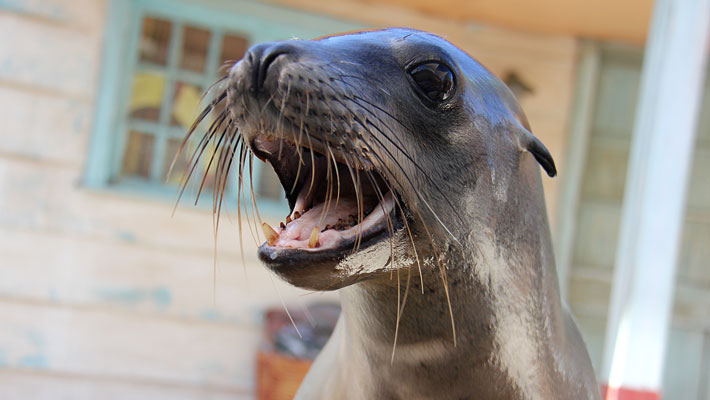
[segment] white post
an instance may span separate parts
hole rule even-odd
[[[638,108],[633,135],[608,320],[602,375],[607,385],[606,399],[622,399],[640,395],[649,399],[660,399],[664,357],[672,312],[676,265],[680,242],[694,140],[707,60],[710,29],[710,0],[657,0],[647,41]]]

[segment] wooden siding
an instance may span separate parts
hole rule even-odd
[[[217,246],[217,280],[213,291],[213,242],[211,217],[208,210],[181,205],[172,218],[172,201],[135,192],[87,189],[82,182],[95,110],[106,6],[104,1],[49,0],[22,2],[0,2],[0,36],[20,38],[0,46],[0,163],[0,399],[136,399],[236,399],[253,397],[255,354],[261,339],[261,311],[267,307],[280,307],[279,293],[292,308],[302,308],[307,302],[337,299],[334,294],[307,294],[274,278],[255,260],[255,244],[248,233],[245,239],[246,269],[241,264],[234,215],[225,215]]]
[[[567,285],[568,300],[579,322],[595,366],[599,371],[606,330],[606,317],[609,307],[611,284],[620,224],[622,203],[641,71],[641,55],[635,49],[606,47],[599,53],[600,65],[597,91],[593,98],[593,116],[589,129],[589,138],[585,153],[584,168],[576,217],[576,228],[571,253],[571,268]],[[672,321],[664,372],[663,393],[666,398],[700,399],[708,398],[710,387],[710,358],[705,350],[710,344],[710,256],[708,248],[710,241],[710,181],[706,178],[710,167],[710,84],[706,84],[693,161],[675,289]]]
[[[509,29],[540,33],[619,41],[642,44],[646,35],[651,16],[653,0],[626,0],[622,1],[606,0],[589,1],[585,0],[479,0],[472,1],[452,0],[437,1],[419,0],[386,0],[382,1],[362,0],[338,0],[325,3],[314,0],[269,0],[275,2],[292,4],[304,7],[305,2],[321,13],[324,9],[351,15],[358,12],[365,13],[373,6],[382,10],[381,15],[397,13],[401,10],[426,16],[435,16],[442,19],[459,22],[473,21],[497,25]]]

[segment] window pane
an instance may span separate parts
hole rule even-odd
[[[202,91],[201,87],[182,82],[176,82],[173,103],[173,108],[172,112],[171,125],[176,126],[180,126],[186,129],[189,128],[199,113],[200,100]]]
[[[215,143],[212,142],[203,148],[196,148],[201,138],[201,134],[196,134],[185,146],[176,161],[170,174],[168,172],[181,143],[183,139],[171,138],[168,139],[165,155],[163,161],[163,172],[165,181],[169,184],[178,186],[182,184],[188,168],[193,169],[189,161],[196,162],[193,158],[195,151],[201,151],[197,164],[191,174],[186,190],[195,196],[201,184],[203,186],[202,193],[208,193],[214,190],[216,170],[220,162],[220,154],[224,151],[230,151],[221,145],[219,150],[215,150]],[[226,185],[225,191],[228,191],[234,179],[235,169],[234,165],[239,161],[235,159],[232,161],[231,172]],[[209,165],[209,172],[204,176]],[[224,164],[225,168],[229,161]]]
[[[237,61],[241,60],[248,47],[248,39],[242,36],[231,34],[227,34],[224,36],[220,58],[220,66],[222,66],[226,63],[230,66]],[[223,75],[226,75],[227,70],[223,70]]]
[[[126,176],[135,176],[150,179],[150,174],[152,162],[155,138],[151,135],[139,132],[131,131],[128,136],[123,162],[122,174]]]
[[[166,65],[172,25],[170,21],[148,17],[144,17],[143,22],[142,33],[140,43],[140,61],[162,65]]]
[[[205,67],[209,44],[210,37],[211,35],[209,31],[191,26],[186,26],[183,30],[183,40],[180,64],[181,68],[197,72],[203,72]]]
[[[203,184],[203,193],[214,191],[217,177],[216,175],[216,171],[219,164],[220,155],[221,151],[215,148],[214,144],[210,144],[205,149],[200,157],[197,168],[195,170],[191,179],[194,189],[197,190]],[[208,171],[206,175],[204,171]],[[230,178],[234,176],[230,174]]]
[[[190,143],[187,144],[176,160],[175,157],[182,141],[182,139],[168,138],[163,165],[164,181],[169,184],[174,185],[178,185],[182,182],[183,178],[187,171],[188,163],[194,151],[194,146],[190,146]],[[175,160],[172,171],[169,175],[167,175],[173,162]]]
[[[165,77],[160,74],[143,72],[139,72],[134,77],[133,86],[133,90],[129,107],[129,114],[132,119],[140,119],[158,122],[165,84]]]

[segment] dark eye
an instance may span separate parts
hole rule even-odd
[[[449,67],[441,63],[435,62],[427,62],[422,64],[417,65],[409,70],[409,73],[413,79],[421,93],[426,96],[429,100],[436,102],[442,102],[450,98],[454,90],[454,77],[452,72]]]

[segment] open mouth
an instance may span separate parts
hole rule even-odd
[[[264,223],[262,227],[267,241],[258,252],[263,261],[276,261],[280,258],[294,256],[315,262],[319,255],[331,257],[345,254],[350,251],[385,239],[400,227],[400,220],[394,211],[397,198],[384,178],[374,169],[365,167],[351,156],[335,151],[319,142],[310,141],[309,146],[298,146],[293,142],[262,134],[253,140],[251,148],[260,159],[272,165],[285,191],[290,209],[289,215],[277,227]]]

